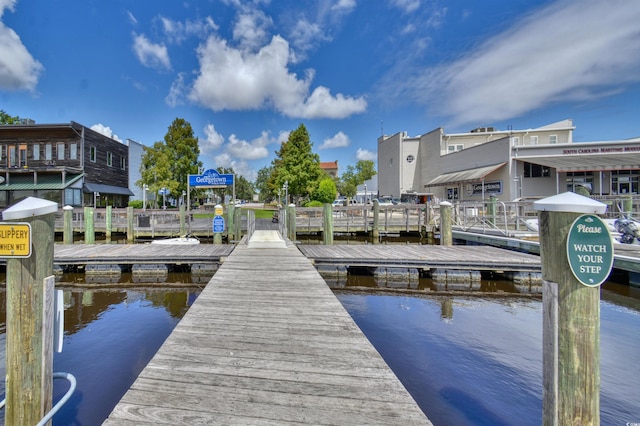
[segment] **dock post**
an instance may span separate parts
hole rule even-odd
[[[85,207],[84,210],[85,235],[84,242],[86,244],[95,244],[95,236],[94,213],[94,208],[90,207]]]
[[[134,214],[133,207],[129,206],[128,208],[127,206],[127,241],[129,242],[133,242],[134,238]]]
[[[334,240],[333,239],[334,235],[333,234],[333,212],[332,205],[328,203],[323,203],[323,237],[324,245],[333,245]]]
[[[30,255],[26,257],[7,257],[6,334],[6,404],[4,416],[5,425],[36,425],[52,407],[53,373],[53,314],[54,286],[53,267],[55,216],[58,207],[56,202],[29,197],[3,212],[3,219],[25,223],[30,226]]]
[[[232,203],[227,205],[227,238],[229,242],[234,238],[235,231],[234,214],[235,207]]]
[[[67,245],[73,244],[73,207],[68,205],[63,207],[63,218],[64,222],[63,233],[63,243]]]
[[[539,227],[543,285],[543,425],[600,425],[599,393],[600,389],[600,284],[607,278],[613,263],[613,245],[606,224],[592,213],[603,214],[607,205],[574,193],[568,192],[534,202],[534,207],[539,213]],[[581,252],[597,250],[597,256],[584,256]],[[600,276],[592,275],[597,270]]]
[[[234,240],[238,242],[241,240],[242,236],[242,207],[238,207],[234,209],[234,226],[235,224],[234,231]]]
[[[379,237],[379,203],[378,199],[374,199],[373,202],[373,221],[372,236],[372,240],[373,244],[377,244],[380,242]]]
[[[623,209],[625,214],[631,214],[633,210],[633,200],[632,196],[628,195],[623,198]]]
[[[111,241],[112,229],[112,206],[108,205],[106,208],[105,224],[106,228],[105,233],[107,243]]]
[[[490,224],[494,225],[496,221],[495,217],[496,213],[496,197],[493,195],[491,195],[487,206],[487,214],[489,218],[488,220]]]
[[[297,234],[296,223],[296,206],[292,202],[287,208],[287,222],[288,238],[292,241],[296,241]]]
[[[447,246],[453,245],[452,232],[452,203],[445,201],[440,203],[440,245]]]
[[[180,232],[180,236],[184,236],[186,234],[185,205],[181,204],[179,208],[179,212]]]

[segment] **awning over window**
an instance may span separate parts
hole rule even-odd
[[[87,183],[85,182],[83,190],[84,193],[93,193],[97,192],[103,194],[112,194],[132,196],[135,194],[127,188],[109,185],[93,183]]]
[[[640,152],[625,151],[620,153],[606,153],[586,154],[564,155],[530,156],[518,156],[517,160],[540,165],[555,169],[559,172],[592,171],[623,170],[636,169],[640,168]],[[586,149],[581,146],[581,149]]]
[[[28,182],[13,183],[2,185],[0,185],[0,190],[9,190],[13,191],[26,190],[61,190],[66,188],[81,179],[84,175],[74,175],[68,176],[64,182],[62,180],[61,174],[53,176],[51,175],[38,175],[38,183]]]
[[[489,174],[495,171],[506,164],[506,161],[498,164],[455,172],[443,174],[431,180],[424,185],[426,187],[435,186],[439,186],[447,184],[463,183],[468,182],[475,182],[480,180]]]

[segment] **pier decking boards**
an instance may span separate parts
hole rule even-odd
[[[78,244],[70,245],[56,244],[54,248],[54,265],[85,264],[89,263],[96,264],[102,263],[111,264],[126,264],[165,263],[178,264],[216,262],[221,261],[233,251],[233,245],[198,244],[194,245],[181,244],[177,245],[147,244]]]
[[[104,423],[108,425],[175,424],[260,424],[271,425],[294,424],[386,425],[431,424],[378,353],[364,336],[307,258],[288,241],[285,248],[251,248],[245,243],[238,244],[160,349]]]
[[[449,246],[415,245],[303,245],[299,246],[302,253],[317,264],[372,267],[380,266],[391,267],[411,267],[424,269],[439,268],[446,268],[468,270],[520,271],[541,272],[541,264],[539,256],[532,255],[488,246]]]

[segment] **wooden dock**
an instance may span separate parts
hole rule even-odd
[[[299,245],[300,251],[317,265],[332,265],[366,267],[415,268],[425,270],[440,268],[448,268],[460,270],[473,270],[541,272],[541,264],[539,256],[532,255],[489,246],[449,246],[417,245]]]
[[[289,241],[286,248],[249,248],[246,243],[239,244],[223,264],[181,321],[107,419],[104,425],[177,424],[258,424],[271,425],[294,424],[388,425],[431,424],[378,353],[362,333],[309,261]]]
[[[227,256],[233,251],[234,245],[199,244],[195,245],[133,244],[75,244],[71,245],[55,244],[54,249],[54,265],[105,264],[156,264],[160,263],[175,264],[206,263],[222,263]]]

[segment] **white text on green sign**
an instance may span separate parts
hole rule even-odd
[[[607,279],[613,264],[613,243],[607,225],[596,215],[582,215],[575,220],[571,226],[567,239],[567,256],[571,270],[578,281],[587,286],[599,286]]]

